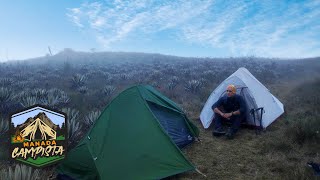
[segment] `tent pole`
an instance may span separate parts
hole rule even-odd
[[[260,116],[261,114],[260,119],[260,132],[263,128],[262,123],[262,117],[264,112],[264,108],[262,107],[258,109],[260,109]]]
[[[255,109],[251,109],[250,112],[252,114],[254,121],[255,130],[256,136],[258,134],[257,131],[256,121],[255,116]]]

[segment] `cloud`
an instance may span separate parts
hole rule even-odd
[[[82,13],[80,9],[78,8],[71,8],[67,10],[69,10],[69,14],[68,12],[67,15],[71,21],[72,22],[77,26],[82,28],[84,26],[80,23],[80,19],[79,15],[83,14]]]
[[[234,4],[230,6],[225,8],[224,10],[220,10],[219,8],[213,9],[213,12],[209,12],[203,13],[201,18],[205,19],[194,23],[188,24],[182,28],[183,35],[186,40],[196,43],[208,44],[215,47],[223,47],[224,45],[223,43],[224,39],[228,38],[229,32],[235,22],[240,18],[241,14],[246,7],[238,3],[234,3]]]
[[[276,1],[253,1],[247,2],[244,0],[234,1],[231,3],[221,0],[170,1],[148,0],[112,0],[103,2],[83,3],[80,7],[68,9],[67,15],[72,23],[80,28],[89,30],[95,35],[98,41],[106,47],[111,47],[113,43],[121,42],[143,36],[147,38],[156,35],[160,35],[167,30],[171,30],[175,32],[175,41],[183,41],[189,44],[205,46],[215,49],[215,48],[224,49],[230,56],[241,56],[250,55],[274,57],[301,57],[311,55],[319,55],[320,46],[319,35],[320,3],[316,1],[292,2]]]

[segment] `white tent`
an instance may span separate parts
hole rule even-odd
[[[242,67],[240,68],[221,83],[211,94],[202,110],[200,115],[200,119],[204,128],[208,128],[212,122],[214,117],[214,113],[212,109],[212,105],[221,97],[225,94],[226,89],[229,84],[234,84],[237,89],[237,94],[239,94],[243,97],[245,101],[247,106],[246,119],[248,124],[258,126],[265,128],[278,118],[284,111],[283,104],[275,97],[270,93],[268,89],[253,76],[247,69]],[[253,109],[255,111],[254,116],[249,112]],[[260,111],[256,111],[259,109]]]

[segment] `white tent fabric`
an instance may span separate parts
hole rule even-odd
[[[202,110],[200,115],[200,119],[204,128],[208,128],[212,122],[214,115],[212,108],[211,110],[213,104],[219,99],[226,89],[229,84],[234,84],[238,88],[247,87],[250,96],[252,96],[252,99],[255,103],[257,108],[263,107],[264,111],[261,122],[261,127],[265,128],[268,126],[282,114],[284,113],[284,108],[282,103],[275,97],[270,93],[268,89],[253,76],[247,69],[242,67],[237,70],[236,72],[231,75],[225,80],[212,92]],[[251,122],[247,123],[254,125],[258,125]]]

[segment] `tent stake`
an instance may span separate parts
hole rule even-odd
[[[198,169],[196,167],[196,170],[197,172],[205,177],[208,177]]]

